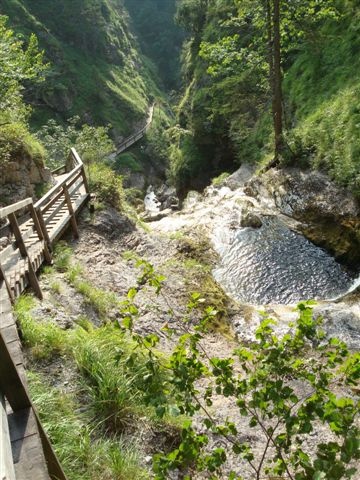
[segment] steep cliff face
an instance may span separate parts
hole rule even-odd
[[[35,32],[51,66],[45,82],[40,86],[27,92],[27,100],[35,106],[32,121],[35,126],[43,123],[49,118],[57,117],[61,121],[77,114],[87,123],[100,124],[112,123],[115,137],[128,134],[137,122],[145,116],[149,103],[153,97],[162,95],[158,87],[159,81],[154,65],[141,54],[138,43],[131,30],[129,15],[122,0],[65,0],[61,2],[22,0],[0,0],[0,13],[9,16],[9,25],[17,31],[27,35],[31,32]]]
[[[13,154],[11,161],[1,164],[0,187],[0,207],[14,203],[28,197],[38,198],[44,185],[51,181],[51,171],[45,167],[42,161],[36,161],[30,153],[25,151],[19,151]]]

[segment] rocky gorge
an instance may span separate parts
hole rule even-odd
[[[304,212],[308,201],[331,213],[330,203],[335,193],[342,199],[333,210],[335,224],[342,217],[346,225],[357,225],[359,210],[354,199],[334,187],[327,178],[320,176],[326,187],[322,191],[309,189],[302,197],[302,186],[297,184],[297,196],[283,186],[272,190],[274,178],[301,178],[305,183],[310,182],[312,173],[301,174],[297,171],[271,171],[260,177],[255,175],[251,167],[244,166],[217,185],[211,185],[202,193],[190,192],[180,210],[171,210],[165,197],[165,204],[156,198],[156,190],[151,195],[152,202],[161,212],[146,213],[153,220],[141,227],[114,209],[108,208],[92,213],[84,211],[81,218],[81,234],[78,240],[67,239],[73,251],[73,260],[88,283],[98,289],[102,296],[113,295],[120,300],[125,298],[128,290],[137,285],[138,293],[136,300],[138,311],[135,331],[142,334],[157,334],[161,340],[161,351],[170,353],[181,330],[190,293],[198,290],[205,298],[204,306],[213,305],[218,312],[211,329],[200,341],[203,349],[220,358],[231,356],[239,341],[250,342],[263,317],[263,311],[276,320],[275,330],[281,335],[287,333],[297,314],[294,308],[297,302],[309,298],[318,298],[313,314],[323,317],[323,326],[327,336],[337,336],[355,350],[360,348],[359,272],[351,263],[340,265],[332,255],[303,236],[304,225],[310,225],[293,216],[289,209],[301,204]],[[86,317],[95,325],[101,325],[104,320],[88,298],[77,291],[64,273],[60,271],[40,277],[45,298],[32,312],[40,321],[49,319],[64,329],[72,329]],[[178,441],[176,431],[154,430],[145,420],[124,433],[140,447],[143,467],[149,469],[153,453],[164,452]],[[262,453],[263,438],[259,429],[249,429],[246,419],[239,416],[237,407],[221,396],[215,397],[212,411],[220,422],[231,416],[243,433],[242,438],[252,443],[255,452]],[[42,366],[55,387],[67,392],[76,391],[73,368],[58,361]],[[248,480],[254,478],[246,462],[241,462],[220,436],[211,434],[209,448],[223,447],[229,452],[225,472],[236,471]],[[139,259],[148,260],[165,279],[160,296],[149,286],[139,284]],[[331,440],[331,435],[322,425],[307,439],[306,450],[311,452],[320,440]],[[199,412],[193,420],[197,432],[203,432],[203,416]],[[115,304],[106,317],[116,322],[121,316]],[[171,338],[164,334],[164,327],[173,329],[176,335]],[[169,478],[180,479],[183,473],[175,470]],[[206,380],[199,383],[200,392],[207,388]],[[197,474],[191,478],[200,480],[208,476]]]
[[[213,276],[234,301],[246,306],[246,316],[234,313],[231,321],[240,337],[246,331],[250,337],[259,321],[258,309],[268,308],[280,319],[283,326],[295,315],[291,313],[296,302],[313,297],[318,301],[316,312],[323,315],[331,333],[334,334],[334,319],[339,315],[343,320],[338,323],[338,334],[358,348],[359,334],[359,308],[355,300],[356,292],[346,297],[347,292],[355,292],[359,284],[358,256],[359,248],[359,205],[354,197],[334,185],[324,174],[313,172],[302,172],[296,169],[272,170],[261,176],[254,175],[251,167],[243,166],[219,185],[207,187],[202,195],[195,192],[190,193],[184,203],[183,210],[151,223],[153,231],[187,235],[189,231],[200,230],[207,237],[219,257],[213,266]]]

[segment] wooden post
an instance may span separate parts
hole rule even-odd
[[[21,254],[23,257],[27,257],[28,255],[26,247],[18,224],[17,219],[14,213],[9,213],[8,218],[10,223],[11,229],[15,237],[16,242]]]
[[[73,234],[75,238],[79,238],[79,234],[75,215],[72,204],[70,195],[68,189],[66,185],[63,185],[63,189],[66,201],[70,215],[70,219],[73,231]]]
[[[90,191],[87,177],[86,176],[84,164],[81,169],[83,181],[84,183],[86,193],[89,193]]]
[[[8,216],[11,228],[14,234],[16,241],[18,247],[22,256],[23,257],[28,259],[28,272],[29,282],[31,286],[34,290],[38,298],[42,299],[43,297],[40,285],[37,278],[36,273],[34,269],[25,244],[17,221],[16,217],[14,213],[10,213]]]
[[[3,336],[0,331],[0,389],[7,399],[13,411],[21,410],[30,407],[31,403],[28,394],[16,367],[12,359]]]
[[[3,280],[5,284],[7,290],[11,303],[14,303],[15,298],[10,285],[5,275],[5,273],[0,263],[0,280]]]
[[[39,206],[36,210],[34,206],[39,223],[41,227],[42,232],[47,243],[47,244],[49,251],[51,251],[52,243],[51,245],[51,240],[49,236],[45,221],[40,207]]]
[[[40,240],[45,242],[44,243],[44,255],[47,262],[47,263],[51,264],[52,262],[52,258],[50,252],[48,248],[47,241],[44,234],[40,223],[35,209],[32,203],[29,206],[29,210],[34,223],[34,226]]]

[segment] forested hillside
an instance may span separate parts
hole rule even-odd
[[[159,81],[155,67],[141,53],[134,36],[129,27],[129,16],[121,0],[103,0],[50,2],[46,0],[34,2],[29,0],[16,1],[12,0],[1,0],[0,13],[9,16],[9,26],[28,37],[32,32],[37,35],[40,48],[45,50],[45,59],[51,63],[45,80],[40,86],[27,92],[26,99],[34,106],[32,123],[39,126],[50,118],[65,120],[76,114],[80,115],[83,121],[100,125],[111,123],[115,130],[113,134],[127,134],[131,132],[135,122],[144,119],[151,97],[160,96]]]
[[[169,125],[171,112],[165,91],[180,86],[180,51],[183,38],[182,29],[174,25],[175,1],[141,0],[134,3],[121,0],[82,0],[58,2],[18,0],[0,0],[0,14],[2,19],[1,46],[3,72],[9,74],[9,62],[18,63],[18,55],[27,49],[32,38],[28,54],[22,63],[22,73],[14,73],[11,85],[4,86],[1,105],[0,146],[3,160],[13,160],[17,163],[26,155],[39,163],[54,167],[63,162],[69,148],[75,145],[84,158],[100,159],[114,151],[116,144],[145,124],[150,105],[157,102],[152,129],[148,136],[145,148],[135,147],[131,152],[118,157],[112,166],[121,173],[141,175],[141,186],[145,186],[144,171],[153,172],[156,177],[164,178],[166,167],[166,145],[161,136]],[[8,56],[7,51],[12,51],[14,55]]]
[[[159,75],[166,90],[179,89],[181,85],[180,62],[180,56],[182,44],[185,37],[184,32],[175,22],[176,4],[175,0],[125,0],[125,4],[131,18],[132,24],[138,37],[142,50],[158,67]]]
[[[177,20],[190,34],[183,51],[183,68],[185,73],[186,89],[178,111],[179,128],[172,129],[172,137],[178,147],[172,149],[172,174],[179,187],[186,185],[201,186],[212,176],[244,162],[266,162],[272,158],[273,142],[271,113],[272,87],[269,81],[269,45],[267,17],[266,4],[270,8],[273,2],[238,2],[234,0],[183,0],[178,7]],[[359,191],[360,152],[359,135],[359,51],[360,47],[359,22],[360,9],[357,1],[305,2],[282,2],[280,13],[283,124],[286,148],[282,156],[282,163],[323,168],[340,183]]]

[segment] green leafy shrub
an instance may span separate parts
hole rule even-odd
[[[133,154],[129,152],[125,152],[125,153],[120,154],[117,158],[115,162],[115,169],[117,170],[128,169],[132,172],[138,173],[143,171],[143,168],[139,162]]]
[[[106,156],[115,150],[115,146],[108,134],[110,127],[96,127],[85,124],[80,125],[80,118],[76,116],[67,120],[67,125],[58,124],[55,120],[51,119],[37,131],[36,136],[46,148],[47,156],[47,163],[51,168],[55,168],[65,163],[72,147],[75,147],[85,164],[89,164],[101,160]]]
[[[359,429],[357,423],[359,403],[352,393],[351,387],[357,384],[360,374],[359,364],[360,356],[349,352],[344,343],[336,339],[326,340],[320,327],[321,319],[313,319],[311,303],[302,303],[298,305],[299,317],[292,329],[281,337],[277,337],[273,328],[274,320],[265,318],[256,332],[256,341],[245,346],[240,344],[231,357],[212,357],[210,352],[206,352],[199,346],[207,320],[196,328],[194,333],[187,332],[181,337],[170,359],[173,386],[180,411],[192,416],[197,412],[203,413],[203,432],[197,433],[190,422],[184,427],[182,444],[167,456],[157,454],[154,465],[157,479],[165,479],[169,469],[182,468],[209,472],[217,478],[224,478],[223,468],[227,459],[226,448],[206,449],[210,433],[220,436],[242,463],[247,464],[256,479],[277,477],[301,480],[328,478],[334,480],[352,477],[356,472],[354,464],[360,455]],[[215,397],[224,396],[224,401],[238,409],[239,414],[245,418],[248,428],[263,438],[262,448],[255,447],[250,440],[243,440],[244,425],[239,426],[236,419],[230,417],[223,421],[219,420],[213,407]],[[320,425],[327,430],[326,436],[318,439],[310,452],[306,447],[307,436],[317,430]],[[199,392],[197,387],[199,380],[207,378],[206,388]],[[241,478],[238,472],[232,472],[228,478]],[[240,369],[234,368],[238,361]]]
[[[99,163],[95,163],[89,166],[89,182],[91,191],[96,194],[97,199],[101,202],[106,203],[120,210],[122,209],[124,202],[124,194],[122,182],[122,177],[117,174],[107,165]]]
[[[185,478],[191,478],[195,471],[204,472],[212,478],[242,479],[241,472],[245,464],[256,479],[267,478],[288,478],[292,480],[326,479],[338,480],[352,477],[357,472],[355,465],[360,456],[359,427],[359,400],[354,393],[360,377],[360,355],[349,351],[344,343],[334,338],[327,339],[321,327],[322,318],[313,319],[312,302],[303,302],[298,305],[298,319],[290,325],[287,333],[277,337],[274,328],[275,320],[265,317],[258,328],[253,342],[240,343],[230,356],[215,357],[205,347],[202,340],[217,313],[210,305],[205,309],[200,320],[194,323],[197,309],[203,309],[203,297],[198,293],[192,295],[180,327],[181,333],[173,350],[165,364],[170,374],[163,378],[162,391],[151,400],[158,403],[157,410],[162,415],[168,408],[175,408],[168,400],[172,398],[179,412],[190,417],[196,415],[202,419],[202,428],[194,428],[190,420],[184,423],[180,446],[167,455],[159,454],[154,457],[155,479],[166,480],[170,470],[181,470]],[[134,331],[134,322],[138,316],[136,305],[137,289],[131,289],[128,295],[130,308],[121,325],[131,331],[133,340],[142,346],[147,338]],[[161,363],[163,359],[153,356],[160,340],[157,335],[148,340],[149,362],[146,366],[153,373],[154,362]],[[227,449],[238,457],[239,469],[226,473]],[[220,397],[231,413],[234,408],[238,413],[223,419],[217,415]],[[210,434],[225,443],[226,447],[208,448]],[[325,432],[317,439],[312,436],[310,450],[306,440],[321,427]],[[149,275],[145,278],[151,286],[156,277],[155,271],[148,269]],[[244,436],[244,428],[253,429],[255,435]],[[174,332],[168,325],[163,331],[173,336]],[[154,286],[157,293],[161,293],[162,282]],[[262,438],[262,444],[252,442],[252,438]],[[243,416],[244,422],[238,420]]]

